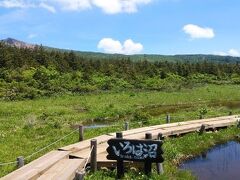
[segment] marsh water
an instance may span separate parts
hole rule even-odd
[[[240,178],[240,143],[233,141],[231,141],[225,144],[219,145],[213,148],[206,153],[202,154],[203,155],[195,158],[196,159],[189,160],[183,163],[180,167],[180,169],[190,170],[195,175],[196,175],[199,180],[226,180],[230,179],[233,180],[239,180]]]
[[[89,129],[93,129],[100,128],[107,127],[110,125],[104,124],[90,124],[92,125],[88,125],[84,126],[84,128]]]

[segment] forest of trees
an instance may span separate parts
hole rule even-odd
[[[79,54],[72,51],[66,52],[46,49],[41,46],[37,46],[33,49],[29,48],[17,48],[0,43],[0,98],[8,100],[15,100],[27,98],[30,99],[43,96],[49,96],[54,94],[73,93],[84,93],[111,90],[125,90],[129,89],[140,90],[173,90],[180,89],[184,87],[192,87],[208,83],[221,84],[227,83],[236,84],[240,84],[240,62],[232,62],[228,63],[225,56],[225,62],[220,63],[211,59],[206,59],[203,61],[191,61],[191,56],[185,56],[185,61],[169,61],[165,60],[153,61],[149,61],[147,56],[139,60],[132,60],[130,56],[117,56],[112,55],[111,58],[98,58]]]

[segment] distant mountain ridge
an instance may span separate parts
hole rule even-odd
[[[240,63],[240,57],[224,56],[215,55],[207,54],[189,54],[171,55],[149,54],[124,55],[122,54],[110,54],[98,52],[92,52],[73,50],[55,48],[53,47],[43,46],[46,50],[50,51],[54,51],[67,52],[73,51],[75,54],[87,59],[97,60],[102,59],[110,60],[114,58],[123,59],[129,58],[130,60],[135,61],[140,61],[147,60],[153,62],[159,61],[178,62],[191,62],[193,63],[207,61],[219,63],[236,63],[236,62]],[[32,49],[41,45],[27,43],[13,38],[8,38],[6,39],[0,40],[0,42],[2,42],[8,45],[20,48],[28,48]]]
[[[36,47],[36,45],[27,43],[22,41],[17,40],[12,38],[6,38],[8,39],[4,39],[0,41],[10,46],[13,46],[19,48],[27,48],[32,49]]]

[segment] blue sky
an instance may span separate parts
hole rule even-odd
[[[27,42],[41,44],[53,47],[86,51],[92,51],[112,53],[134,54],[138,53],[155,54],[214,54],[223,55],[240,56],[240,23],[238,23],[240,16],[240,0],[0,0],[0,39],[11,37]]]

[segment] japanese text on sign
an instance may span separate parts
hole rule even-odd
[[[148,140],[136,140],[116,139],[110,139],[108,142],[109,146],[107,150],[109,154],[107,157],[109,159],[114,159],[118,160],[123,159],[121,160],[143,161],[148,160],[156,162],[164,161],[161,155],[163,153],[161,148],[162,142],[158,141]]]

